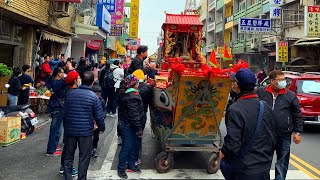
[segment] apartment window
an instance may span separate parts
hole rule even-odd
[[[229,36],[230,34],[229,41],[233,40],[232,39],[232,32],[230,32]]]
[[[240,11],[245,10],[246,6],[246,2],[247,1],[244,0],[240,1],[239,6],[239,12],[242,12]]]
[[[314,5],[320,5],[320,0],[314,0]]]
[[[256,4],[258,0],[250,0],[251,4],[252,5]]]

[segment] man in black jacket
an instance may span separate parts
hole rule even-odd
[[[257,128],[258,117],[260,109],[260,102],[258,98],[258,95],[253,92],[254,90],[256,79],[254,73],[248,69],[240,69],[235,76],[234,88],[239,97],[238,101],[234,102],[227,111],[228,119],[226,122],[227,130],[227,134],[224,139],[224,144],[221,150],[220,157],[225,165],[227,162],[231,168],[231,178],[227,179],[238,180],[269,180],[270,178],[269,172],[270,170],[274,152],[275,138],[275,123],[272,114],[271,108],[264,103],[264,110],[260,127]],[[257,129],[257,134],[255,131],[256,127]],[[224,168],[221,166],[222,172]]]
[[[140,69],[144,71],[144,74],[148,74],[148,69],[144,69],[143,65],[143,61],[148,57],[148,48],[149,47],[141,45],[143,46],[139,46],[137,50],[137,55],[132,61],[129,68],[128,69],[128,73],[131,74],[135,71],[135,70]]]
[[[301,141],[301,134],[303,131],[303,124],[299,101],[294,93],[286,88],[286,81],[285,76],[283,72],[279,70],[274,71],[270,72],[269,77],[271,81],[270,85],[266,87],[258,89],[257,93],[260,99],[266,101],[269,106],[272,107],[274,118],[277,124],[277,131],[278,139],[276,147],[277,159],[276,167],[275,172],[275,180],[284,180],[286,177],[289,162],[290,154],[291,136],[293,132],[293,141],[298,145]]]

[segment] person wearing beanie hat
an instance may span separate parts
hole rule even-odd
[[[65,81],[68,87],[73,87],[75,85],[77,85],[77,87],[80,82],[79,75],[76,71],[72,71],[68,73],[66,79],[65,77]]]
[[[118,172],[118,176],[121,178],[128,178],[126,171],[126,166],[127,164],[127,169],[141,174],[141,170],[135,165],[135,155],[137,140],[138,138],[142,138],[143,133],[141,123],[141,119],[143,118],[144,110],[143,103],[141,98],[138,92],[139,82],[138,78],[132,75],[128,75],[124,81],[124,87],[120,94],[118,114],[119,126],[120,132],[121,130],[122,146],[119,155],[119,159],[117,168]]]
[[[271,108],[263,101],[259,100],[258,95],[254,91],[256,79],[254,73],[248,69],[241,69],[231,78],[234,78],[234,89],[240,98],[231,105],[227,111],[226,121],[227,133],[224,139],[224,143],[221,149],[220,156],[221,161],[220,165],[220,169],[226,180],[240,180],[245,179],[252,180],[250,179],[269,180],[270,178],[270,170],[274,153],[276,140],[276,124],[274,120]]]
[[[144,82],[145,78],[144,72],[140,69],[137,70],[132,73],[132,75],[138,78],[139,80],[139,82]]]

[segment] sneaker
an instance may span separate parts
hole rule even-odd
[[[95,150],[94,148],[92,151],[92,157],[96,158],[97,156],[98,158],[97,152],[96,148]]]
[[[119,135],[117,142],[120,147],[122,144],[122,139]]]
[[[64,168],[65,167],[61,166],[60,167],[59,173],[62,174],[64,173]]]
[[[117,114],[111,114],[110,117],[115,118],[117,117]]]
[[[74,166],[72,169],[72,175],[73,177],[79,174],[78,173],[78,172],[76,168]]]
[[[57,146],[56,149],[56,151],[61,151],[61,147],[59,146]]]
[[[141,159],[138,159],[135,163],[136,166],[141,164]]]
[[[118,171],[118,176],[122,179],[127,179],[128,177],[126,173],[127,172],[122,172]]]
[[[141,173],[142,172],[137,166],[133,166],[135,167],[129,168],[126,170],[129,172]]]
[[[20,136],[21,140],[26,139],[26,133],[21,133]]]
[[[63,153],[61,151],[57,151],[51,154],[49,153],[45,154],[50,157],[55,156],[59,156]]]

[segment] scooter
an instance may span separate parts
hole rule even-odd
[[[30,107],[30,105],[19,105],[17,106],[10,106],[0,107],[0,117],[1,115],[4,117],[15,117],[20,116],[21,118],[21,133],[26,133],[26,135],[32,134],[35,128],[35,125],[39,122],[38,119],[35,114]]]

